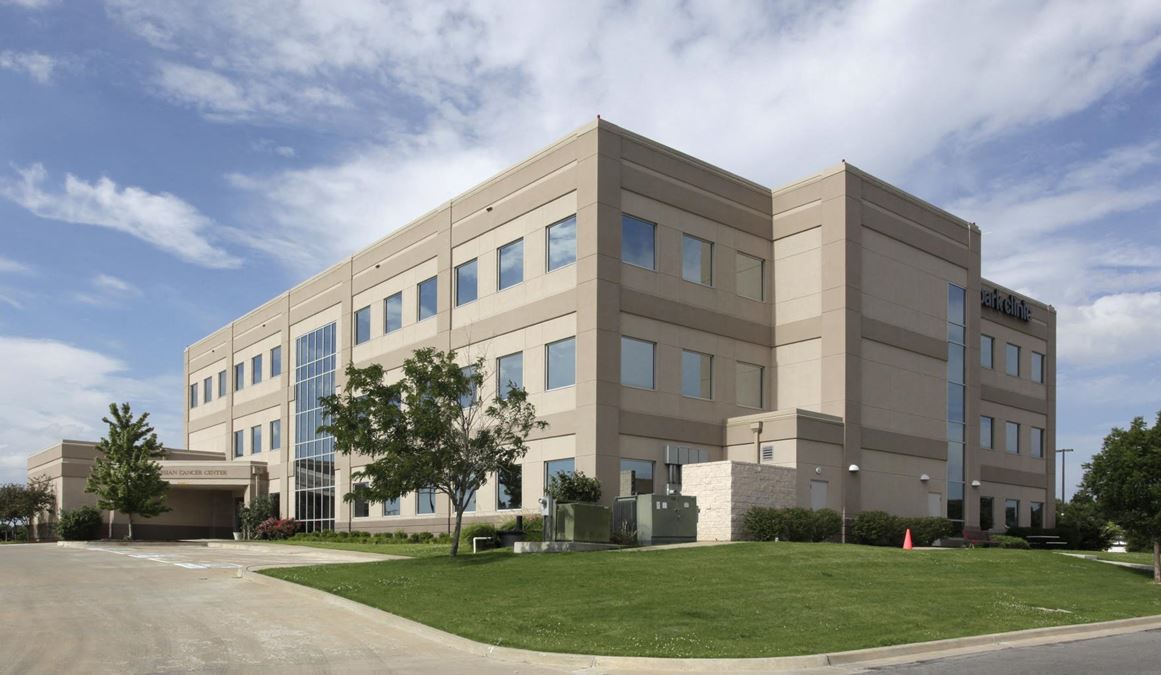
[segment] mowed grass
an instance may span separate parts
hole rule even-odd
[[[420,544],[398,543],[380,544],[349,542],[326,542],[291,540],[282,541],[267,541],[262,543],[272,543],[328,549],[405,556],[420,558],[447,557],[450,553],[450,544]],[[469,553],[471,549],[470,545],[466,548]],[[461,543],[461,551],[465,550]]]
[[[940,551],[916,551],[833,544],[749,543],[725,546],[656,551],[539,555],[487,554],[375,563],[264,570],[264,574],[322,589],[483,643],[555,652],[672,657],[754,657],[820,653],[1031,628],[1161,614],[1161,590],[1142,572],[1046,552],[991,549]]]
[[[1093,556],[1100,560],[1105,560],[1148,565],[1153,565],[1153,556],[1151,552],[1113,552],[1091,551],[1076,551],[1067,551],[1073,553],[1089,556]]]

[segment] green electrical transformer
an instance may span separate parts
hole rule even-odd
[[[614,503],[614,525],[618,532],[636,532],[637,540],[640,545],[646,545],[693,542],[697,540],[698,509],[696,497],[679,495],[642,494],[637,496],[619,497]]]

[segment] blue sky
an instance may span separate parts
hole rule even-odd
[[[505,3],[241,2],[0,0],[0,481],[22,479],[26,454],[61,438],[97,438],[105,404],[126,399],[152,413],[164,441],[180,441],[182,349],[191,342],[598,115],[767,185],[779,185],[845,159],[974,222],[985,232],[984,275],[1057,305],[1060,325],[1058,446],[1078,448],[1070,461],[1070,480],[1110,427],[1161,410],[1161,235],[1156,218],[1161,188],[1161,3],[746,3],[684,2]]]

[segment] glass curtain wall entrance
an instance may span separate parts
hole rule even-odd
[[[319,406],[319,398],[335,392],[336,340],[336,325],[332,323],[296,339],[294,485],[296,516],[302,531],[309,532],[334,529],[335,489],[334,437],[316,431],[326,421]]]

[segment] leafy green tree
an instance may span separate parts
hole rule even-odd
[[[593,477],[589,477],[579,470],[573,473],[560,473],[552,475],[547,491],[558,503],[580,502],[587,503],[596,503],[600,501],[602,490],[599,480]]]
[[[1153,542],[1154,582],[1161,585],[1161,412],[1152,427],[1148,426],[1142,417],[1135,418],[1127,429],[1114,428],[1104,440],[1102,449],[1085,467],[1084,489],[1091,493],[1109,519],[1124,529],[1130,537]]]
[[[51,513],[55,511],[56,500],[50,479],[44,476],[29,479],[26,485],[13,483],[0,486],[0,522],[9,523],[19,523],[24,526],[26,540],[31,541],[33,534],[33,522],[37,516],[46,512]]]
[[[1068,503],[1057,502],[1057,514],[1056,525],[1057,533],[1068,541],[1071,548],[1083,550],[1105,550],[1111,542],[1111,532],[1108,527],[1109,519],[1099,505],[1087,491],[1079,490]]]
[[[147,518],[169,511],[165,501],[169,483],[161,478],[161,468],[158,461],[166,456],[153,428],[148,422],[149,412],[135,418],[126,402],[119,407],[111,402],[109,406],[110,416],[102,418],[108,428],[106,436],[99,441],[96,448],[98,454],[86,483],[86,492],[96,493],[98,508],[110,510],[109,537],[112,538],[113,514],[119,511],[128,517],[128,539],[133,539],[133,524],[135,516]]]
[[[433,489],[447,496],[456,515],[450,555],[457,555],[464,510],[489,474],[503,470],[527,453],[526,436],[534,429],[548,426],[538,419],[524,389],[503,385],[503,395],[480,396],[488,375],[483,358],[466,368],[457,363],[455,350],[446,352],[427,348],[415,351],[403,364],[403,378],[392,385],[384,381],[384,368],[376,363],[360,369],[349,363],[346,369],[347,381],[341,394],[320,398],[320,404],[329,422],[319,430],[335,437],[336,450],[344,454],[359,453],[373,460],[351,477],[363,483],[344,496],[344,500],[387,501],[420,489]]]

